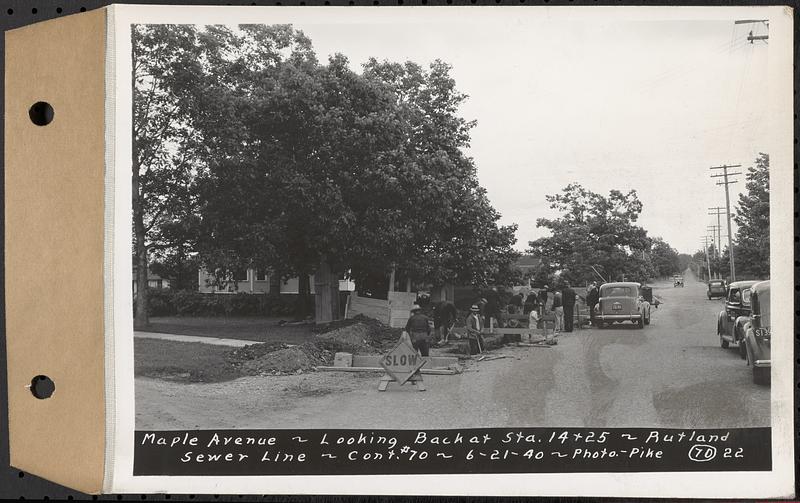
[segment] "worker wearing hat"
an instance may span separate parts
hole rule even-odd
[[[429,341],[431,329],[431,324],[429,318],[422,313],[420,306],[415,304],[411,308],[411,316],[408,321],[405,329],[409,334],[413,347],[418,350],[421,356],[429,356]]]
[[[485,345],[482,335],[482,324],[480,316],[480,310],[479,305],[475,304],[470,307],[470,315],[466,318],[467,337],[476,339],[478,343],[478,349],[481,353]]]

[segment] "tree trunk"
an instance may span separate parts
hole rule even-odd
[[[281,287],[281,274],[277,271],[269,271],[268,279],[269,281],[268,294],[271,296],[279,296]]]
[[[299,299],[298,308],[295,314],[300,318],[304,318],[309,314],[310,308],[311,293],[310,290],[310,282],[309,275],[305,272],[301,272],[298,277],[298,291]]]
[[[317,324],[326,323],[333,321],[339,318],[338,299],[338,279],[327,260],[323,255],[320,265],[315,274],[315,320]]]
[[[134,252],[136,257],[137,275],[136,273],[137,289],[136,308],[134,314],[134,329],[145,329],[149,326],[148,303],[148,263],[146,239],[146,229],[144,225],[144,198],[140,178],[140,167],[137,156],[135,131],[131,138],[134,155],[134,161],[132,165],[132,205],[134,225]],[[135,104],[131,102],[131,117],[136,117]],[[132,77],[132,87],[136,88],[135,71]]]
[[[136,276],[137,287],[136,308],[134,315],[134,329],[142,330],[147,328],[149,324],[148,305],[148,263],[145,228],[143,221],[143,211],[139,193],[137,172],[135,172],[133,189],[134,197],[133,203],[134,219],[135,249],[137,271]]]

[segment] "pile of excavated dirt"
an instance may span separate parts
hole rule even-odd
[[[259,344],[248,346],[232,351],[229,357],[233,365],[237,367],[244,375],[262,375],[296,373],[301,373],[312,370],[315,366],[332,364],[336,350],[335,346],[318,345],[314,343],[305,343],[297,346],[265,344]]]
[[[374,319],[359,315],[352,319],[333,322],[324,327],[316,334],[317,339],[331,341],[341,345],[344,351],[364,354],[382,352],[396,344],[402,332],[402,328],[391,328]]]
[[[315,366],[332,365],[335,353],[343,351],[358,354],[380,354],[396,344],[402,332],[401,328],[393,329],[376,320],[360,316],[353,319],[337,321],[315,330],[315,340],[298,345],[291,345],[283,343],[268,343],[254,344],[232,350],[227,356],[227,362],[244,375],[276,375],[311,371]]]

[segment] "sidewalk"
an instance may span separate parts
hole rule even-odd
[[[200,343],[232,347],[242,347],[254,344],[258,344],[258,341],[205,337],[181,335],[135,331],[134,337],[166,340],[178,342]]]

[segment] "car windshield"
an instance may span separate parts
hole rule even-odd
[[[728,298],[730,302],[737,303],[741,302],[741,293],[739,289],[734,289],[730,290]]]
[[[713,281],[709,283],[711,284],[709,285],[714,286],[721,286],[723,283],[720,281]]]
[[[633,288],[628,286],[615,286],[606,288],[603,292],[603,296],[610,297],[629,297],[633,296]]]

